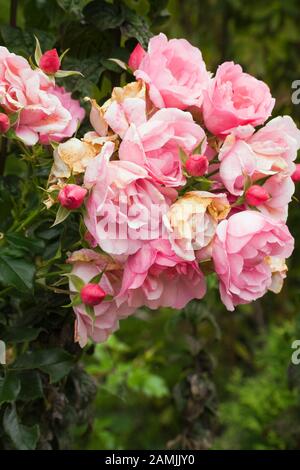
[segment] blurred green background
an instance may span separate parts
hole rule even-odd
[[[296,240],[295,252],[289,263],[289,274],[283,290],[279,295],[268,294],[260,301],[236,309],[234,313],[227,312],[220,302],[215,277],[210,275],[208,294],[204,301],[191,303],[181,312],[165,309],[155,312],[144,309],[121,323],[121,328],[106,344],[89,347],[80,362],[97,385],[97,393],[89,418],[79,425],[72,426],[72,449],[143,449],[166,448],[207,449],[300,449],[300,366],[291,365],[292,342],[300,337],[300,246],[299,201],[291,202],[288,224]],[[223,60],[233,60],[241,64],[246,71],[267,82],[276,100],[275,115],[289,113],[300,127],[300,106],[292,103],[292,82],[300,78],[300,5],[298,0],[272,0],[245,2],[241,0],[174,0],[166,1],[129,0],[122,2],[150,24],[153,33],[164,32],[170,37],[184,37],[201,50],[209,70],[213,72]],[[25,10],[19,10],[18,26],[37,27],[33,17],[28,21],[30,11],[39,10],[39,28],[51,35],[59,34],[61,47],[72,47],[72,34],[80,28],[84,28],[75,12],[88,2],[60,1],[68,12],[73,8],[70,18],[65,19],[64,29],[59,29],[53,8],[51,23],[45,10],[53,1],[25,0]],[[81,97],[86,92],[101,100],[117,80],[112,69],[96,87],[91,84],[88,90],[77,87],[76,91]],[[9,12],[9,2],[0,0],[0,22],[6,24]],[[94,52],[105,36],[96,36],[91,30],[91,39],[86,46]],[[84,54],[74,39],[74,46],[78,61]],[[137,33],[127,44],[129,49],[140,39]]]

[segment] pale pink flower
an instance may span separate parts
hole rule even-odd
[[[258,171],[263,174],[270,171],[277,172],[283,170],[292,173],[295,168],[294,161],[297,156],[297,152],[300,147],[300,131],[293,120],[290,116],[279,116],[269,121],[264,127],[263,127],[253,134],[247,141],[254,153],[256,154]]]
[[[119,292],[121,284],[122,271],[118,265],[111,262],[109,258],[94,251],[89,249],[82,249],[72,254],[68,261],[69,263],[73,264],[72,274],[74,274],[87,284],[96,276],[106,269],[99,283],[99,287],[108,295],[114,298],[109,301],[103,301],[99,304],[94,306],[94,319],[88,312],[84,303],[75,306],[74,311],[76,316],[75,327],[75,341],[78,341],[81,347],[85,346],[89,338],[97,342],[103,342],[118,328],[119,320],[126,317],[134,312],[134,308],[128,306],[122,297],[122,305],[115,301],[115,297]],[[76,289],[71,276],[70,285],[70,290],[76,293]]]
[[[184,307],[191,299],[200,299],[205,295],[206,289],[204,277],[196,261],[190,262],[183,260],[174,253],[168,240],[163,240],[154,240],[143,246],[136,254],[129,256],[124,268],[124,273],[121,290],[119,294],[120,299],[126,294],[128,305],[136,308],[145,305],[152,309],[156,309],[159,307],[171,307],[179,309]]]
[[[212,253],[215,269],[219,279],[221,298],[228,310],[233,310],[236,305],[250,302],[263,296],[272,286],[272,270],[268,261],[269,257],[289,258],[294,248],[294,241],[286,225],[255,211],[246,210],[233,215],[228,219],[220,222],[217,228],[213,246]]]
[[[203,249],[208,246],[213,239],[218,222],[226,217],[231,209],[225,194],[215,194],[204,191],[190,191],[176,201],[170,208],[168,212],[164,217],[164,221],[172,248],[179,257],[188,261],[193,261],[196,256],[196,252]]]
[[[170,108],[157,111],[147,122],[138,126],[131,124],[120,146],[119,153],[120,160],[131,161],[145,168],[151,177],[157,182],[166,186],[177,187],[185,183],[185,179],[182,173],[182,165],[180,157],[180,148],[187,154],[191,154],[197,145],[203,140],[202,149],[203,153],[206,148],[206,139],[204,131],[199,125],[194,122],[191,114],[177,109]]]
[[[295,190],[295,186],[290,176],[284,173],[285,172],[280,172],[268,178],[262,186],[262,189],[266,191],[269,196],[267,200],[258,206],[257,209],[261,212],[277,220],[285,222],[287,218],[288,214],[288,205],[291,201]]]
[[[86,188],[92,188],[86,204],[86,210],[85,223],[89,232],[103,250],[110,254],[127,256],[135,252],[145,243],[160,236],[162,232],[162,217],[167,211],[172,201],[176,198],[177,194],[175,190],[161,187],[152,181],[144,168],[130,161],[108,161],[114,149],[114,143],[108,142],[104,146],[99,156],[95,158],[87,165],[84,181]]]
[[[242,70],[241,66],[232,62],[226,62],[219,66],[215,76],[204,92],[203,109],[204,122],[209,131],[216,135],[223,136],[228,134],[235,128],[239,126],[250,125],[256,126],[264,123],[271,113],[274,106],[275,102],[270,93],[269,87],[263,82],[246,73]]]
[[[22,57],[9,52],[5,47],[0,47],[0,106],[9,114],[18,114],[18,118],[15,127],[16,134],[26,145],[33,145],[38,142],[41,135],[44,136],[54,135],[63,133],[72,121],[71,113],[64,106],[61,101],[52,91],[53,85],[51,80],[40,69],[32,70],[27,60]]]
[[[147,53],[143,56],[139,51],[139,59],[137,62],[137,69],[134,74],[137,79],[141,79],[148,85],[150,99],[157,108],[172,107],[183,109],[194,105],[201,106],[203,93],[203,89],[207,87],[210,79],[210,75],[207,71],[200,50],[192,46],[189,42],[184,39],[174,39],[168,40],[164,34],[160,34],[150,39]],[[140,56],[142,56],[142,60],[140,62]]]
[[[80,106],[80,102],[77,100],[72,98],[72,94],[64,89],[64,87],[60,87],[56,85],[49,89],[49,93],[55,95],[60,101],[63,107],[68,110],[71,116],[71,119],[65,128],[61,132],[45,135],[40,135],[40,142],[45,143],[49,143],[50,140],[59,142],[64,139],[71,137],[74,135],[85,116],[85,110]]]

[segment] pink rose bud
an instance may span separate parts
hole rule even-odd
[[[295,182],[299,182],[300,180],[300,164],[296,164],[296,169],[292,175],[291,176],[292,180]]]
[[[56,49],[52,49],[45,52],[40,59],[39,65],[42,70],[47,74],[55,74],[60,68],[60,59],[59,57]]]
[[[253,185],[246,191],[245,196],[246,203],[253,206],[258,206],[270,199],[270,196],[268,192],[262,187],[258,185]]]
[[[89,283],[82,288],[80,293],[82,301],[84,304],[94,306],[100,304],[106,296],[106,292],[97,284]]]
[[[192,176],[203,176],[207,171],[209,163],[207,158],[205,155],[195,154],[190,156],[186,162],[186,169],[188,173]]]
[[[84,188],[80,186],[73,184],[68,184],[62,189],[60,191],[58,195],[58,199],[61,205],[66,208],[71,210],[79,208],[82,204],[85,197],[87,193],[87,189]]]
[[[137,45],[131,54],[128,62],[128,66],[134,71],[139,68],[140,63],[141,63],[144,56],[145,56],[146,52],[140,44],[138,43]]]
[[[10,126],[10,121],[7,115],[3,113],[0,113],[0,134],[3,133],[3,134],[7,132],[9,130]]]

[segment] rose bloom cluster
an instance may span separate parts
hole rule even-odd
[[[77,100],[73,99],[70,94],[62,87],[55,85],[54,76],[60,65],[58,55],[55,64],[48,58],[50,50],[41,57],[40,66],[33,69],[25,58],[10,52],[4,47],[0,46],[0,133],[6,133],[12,126],[17,137],[26,145],[33,145],[37,143],[47,144],[51,141],[60,141],[73,135],[84,117],[85,112]]]
[[[68,261],[72,266],[70,277],[70,291],[76,317],[76,339],[83,347],[88,340],[103,341],[118,328],[119,321],[144,306],[153,309],[164,307],[182,308],[193,299],[202,299],[206,292],[205,272],[216,273],[221,299],[228,310],[260,298],[269,290],[280,292],[287,271],[286,260],[293,251],[294,241],[286,224],[288,208],[299,172],[294,162],[300,145],[300,133],[290,116],[281,116],[270,119],[275,102],[267,85],[244,71],[239,65],[229,61],[221,64],[214,75],[207,70],[200,51],[184,39],[168,39],[163,33],[150,39],[147,52],[138,44],[127,63],[136,79],[122,88],[114,88],[110,99],[101,106],[91,99],[90,121],[93,129],[81,139],[73,138],[59,145],[55,151],[52,177],[58,180],[60,203],[69,210],[77,210],[82,205],[86,232],[83,248],[71,254]],[[39,93],[48,93],[44,75],[37,74],[38,87],[34,87],[34,97],[43,109]],[[19,95],[12,91],[7,106],[12,107],[22,99],[29,100],[30,88],[26,79],[26,90]],[[29,111],[20,126],[21,134],[27,128]],[[71,175],[76,175],[78,184],[68,184]],[[56,93],[58,109],[62,106],[60,96]],[[20,68],[18,63],[12,70],[15,74]],[[0,69],[0,77],[5,76],[5,69]],[[43,136],[45,132],[38,127],[37,132]]]

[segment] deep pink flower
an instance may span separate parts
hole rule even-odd
[[[269,194],[264,187],[257,185],[253,185],[246,191],[245,195],[246,203],[253,206],[259,206],[270,199],[270,195]]]
[[[62,206],[70,210],[73,210],[79,208],[82,204],[87,193],[87,189],[84,188],[80,186],[73,184],[68,184],[62,188],[59,193],[58,198],[59,201]]]
[[[59,57],[56,49],[52,49],[47,51],[41,56],[39,64],[40,67],[43,71],[44,72],[48,74],[55,74],[59,69],[61,64],[60,63],[60,59]]]
[[[188,159],[185,164],[187,172],[192,176],[203,176],[207,171],[208,170],[209,162],[206,156],[205,155],[193,154]]]
[[[10,121],[7,115],[3,113],[0,113],[0,135],[1,133],[5,133],[9,130],[10,126]]]
[[[299,182],[300,180],[300,164],[296,164],[296,168],[292,175],[292,180],[295,182]]]
[[[128,66],[134,71],[139,68],[140,65],[142,60],[146,54],[146,52],[140,44],[138,43],[131,54],[128,62]]]
[[[82,301],[85,305],[89,305],[94,306],[100,304],[106,296],[106,292],[97,284],[93,283],[87,283],[81,290],[80,294]]]

